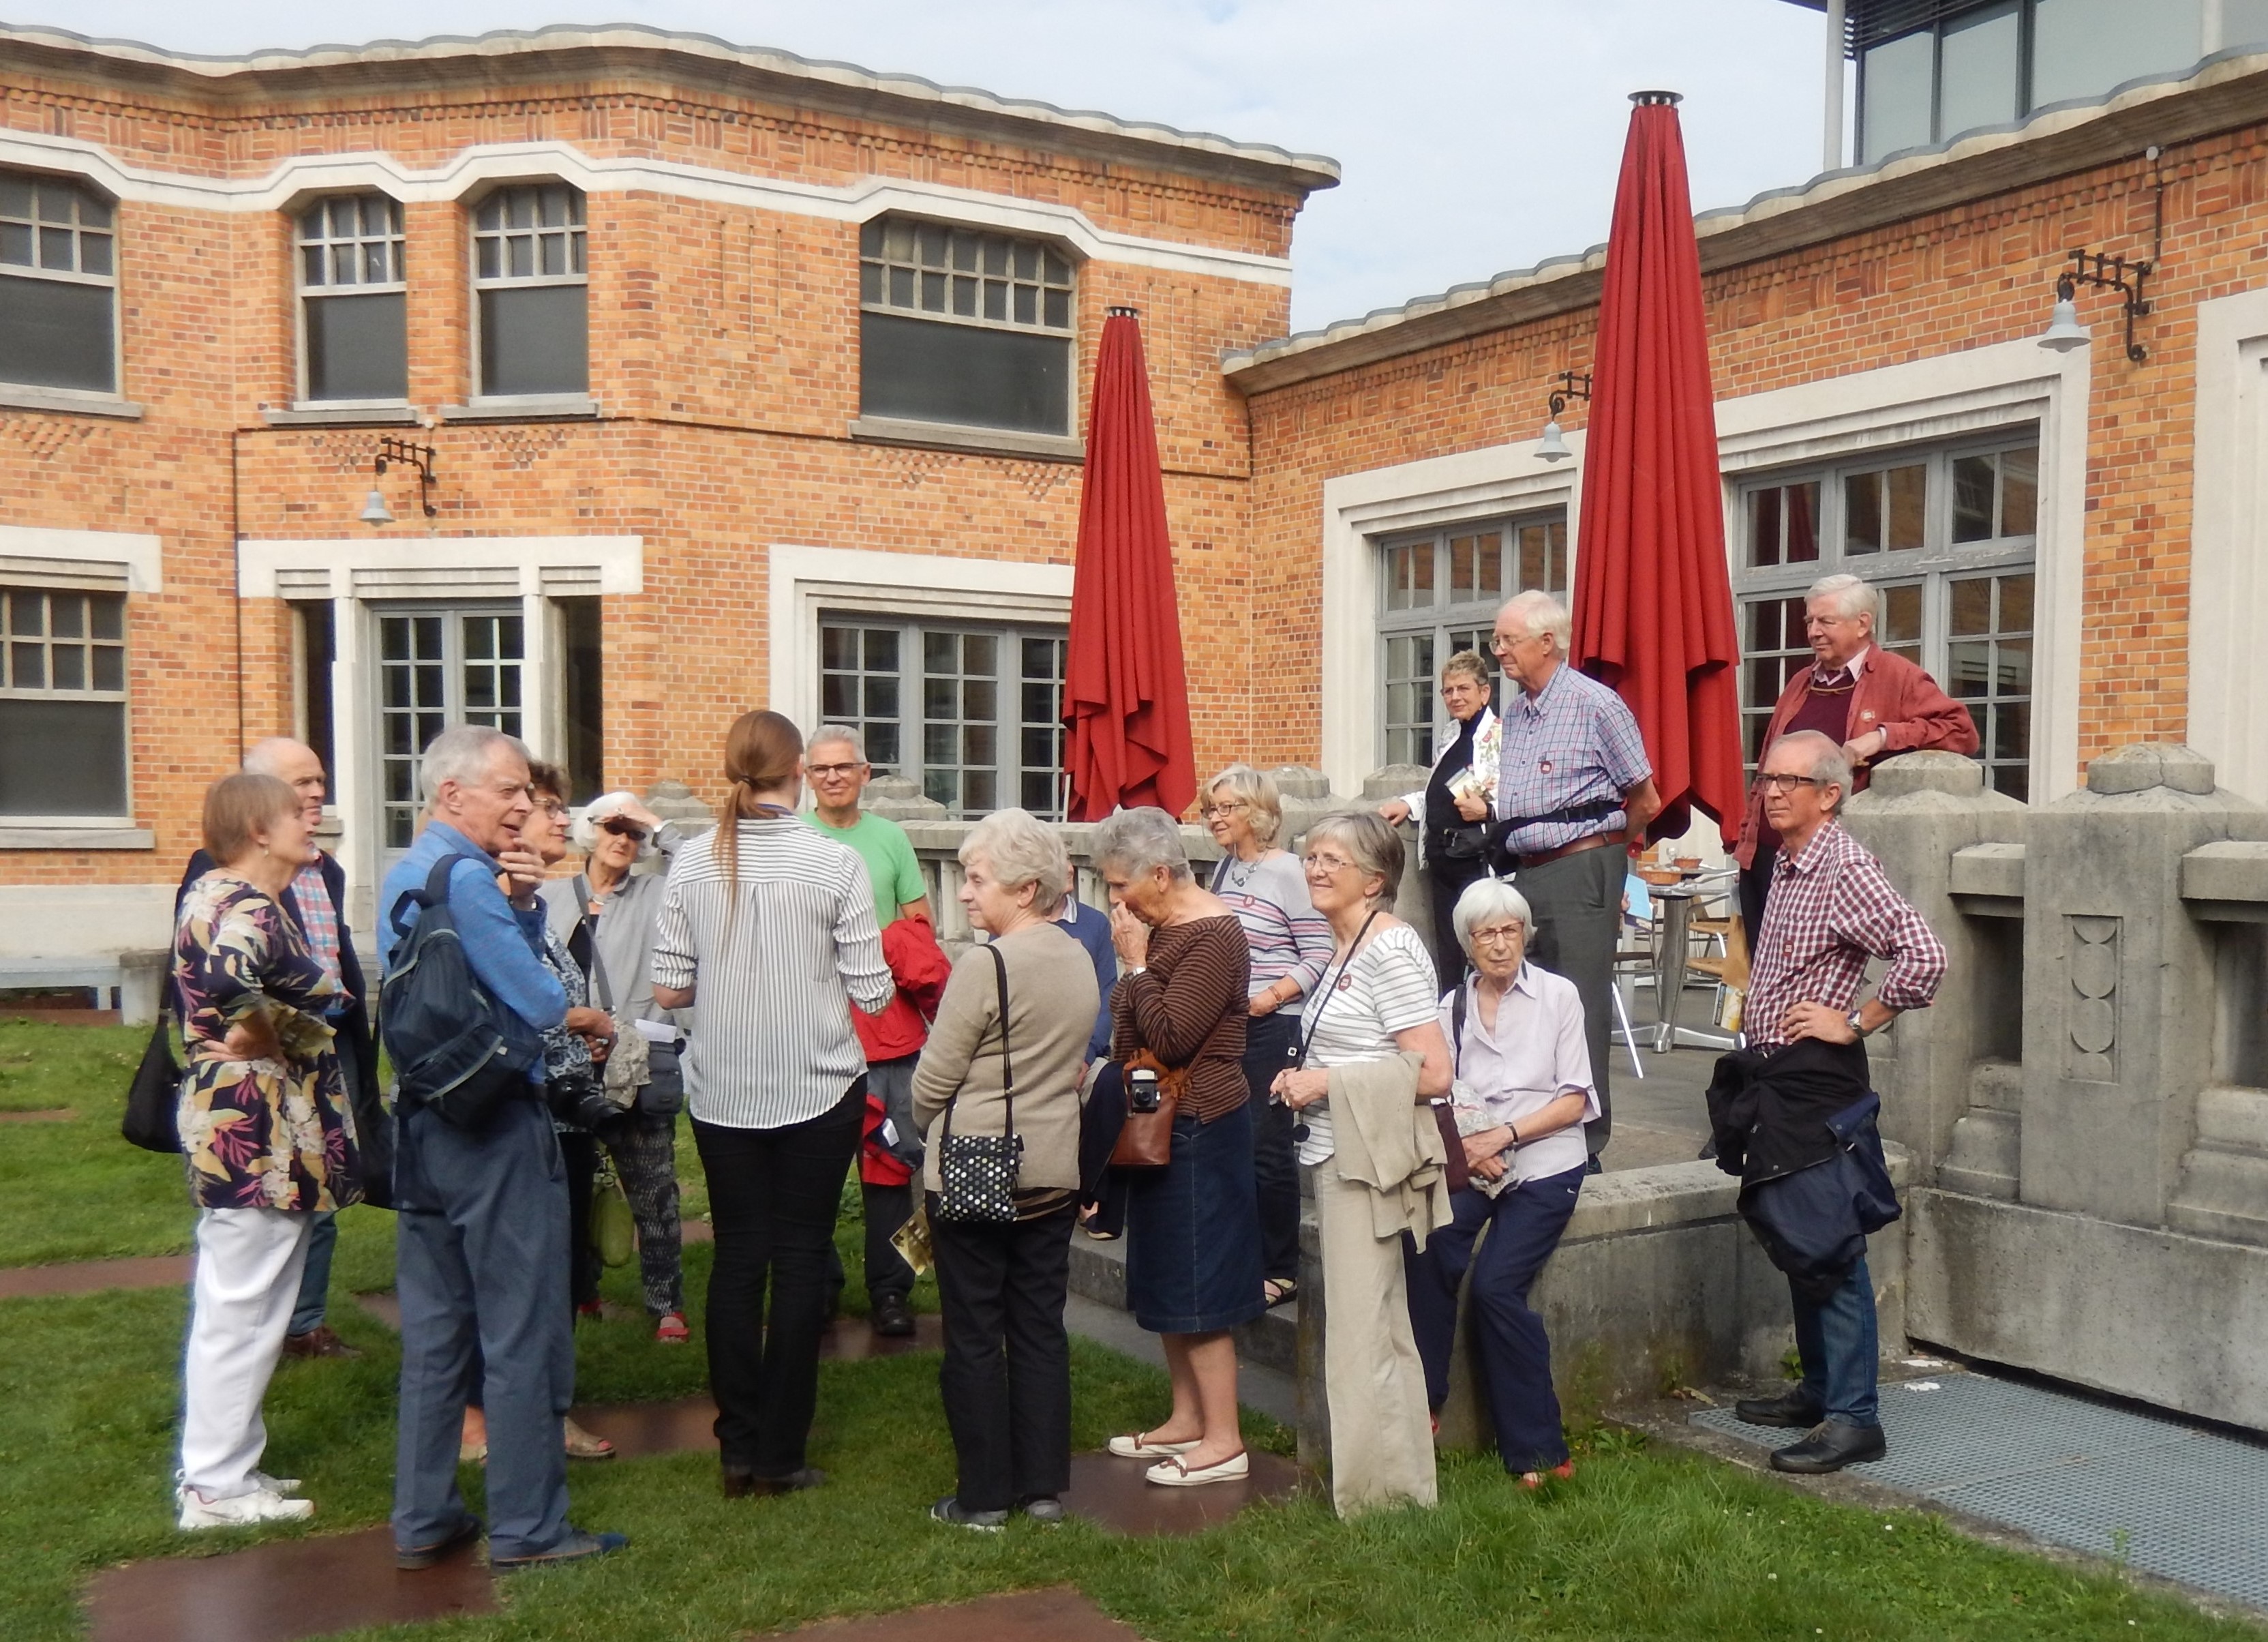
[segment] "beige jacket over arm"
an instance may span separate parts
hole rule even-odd
[[[1366,1185],[1373,1193],[1373,1230],[1381,1240],[1410,1232],[1421,1250],[1433,1229],[1450,1224],[1454,1217],[1446,1175],[1447,1153],[1432,1108],[1416,1102],[1417,1082],[1424,1057],[1403,1050],[1382,1059],[1339,1066],[1329,1072],[1329,1098],[1335,1114],[1334,1130],[1340,1177]]]
[[[1081,1069],[1100,1002],[1095,972],[1085,949],[1058,923],[1030,926],[989,943],[1007,963],[1009,1054],[1015,1077],[1014,1129],[1024,1140],[1019,1188],[1078,1188]],[[953,1133],[996,1135],[1005,1133],[998,970],[985,946],[975,946],[956,959],[913,1077],[914,1115],[928,1143],[923,1179],[928,1190],[939,1190],[939,1121],[948,1100],[953,1100]]]

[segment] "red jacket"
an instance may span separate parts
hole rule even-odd
[[[1863,659],[1852,696],[1846,742],[1879,729],[1885,733],[1885,746],[1878,757],[1930,748],[1972,756],[1979,747],[1979,736],[1967,707],[1946,695],[1925,669],[1873,644]],[[1785,687],[1768,725],[1761,748],[1769,749],[1808,696],[1814,667],[1804,667]],[[1763,822],[1762,790],[1753,786],[1734,857],[1744,869],[1753,863]],[[1869,768],[1855,771],[1853,789],[1863,791],[1869,782]]]
[[[925,1043],[927,1022],[934,1014],[952,968],[929,923],[924,919],[901,917],[881,930],[882,952],[897,989],[895,996],[880,1015],[869,1015],[853,1006],[851,1020],[869,1062],[894,1060],[917,1054]]]

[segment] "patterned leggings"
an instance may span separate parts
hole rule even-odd
[[[644,1298],[648,1312],[656,1317],[683,1310],[680,1192],[674,1167],[675,1115],[650,1113],[639,1106],[627,1127],[607,1145],[630,1205],[637,1229]]]

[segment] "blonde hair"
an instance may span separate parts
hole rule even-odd
[[[1251,813],[1250,823],[1254,837],[1264,848],[1275,847],[1281,834],[1283,817],[1279,789],[1270,775],[1248,764],[1240,763],[1226,767],[1207,784],[1204,791],[1208,801],[1219,796],[1225,789],[1229,799],[1245,803]]]
[[[1374,899],[1381,909],[1390,910],[1395,906],[1406,861],[1404,847],[1396,829],[1373,810],[1336,811],[1317,821],[1306,836],[1306,847],[1311,855],[1320,842],[1337,842],[1346,849],[1357,870],[1366,876],[1383,878],[1382,888]]]
[[[204,847],[217,863],[225,865],[246,854],[256,840],[258,833],[300,808],[300,796],[291,786],[274,775],[241,771],[219,779],[209,787],[203,803],[202,826]]]

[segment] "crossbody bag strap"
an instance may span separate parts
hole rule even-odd
[[[1292,1070],[1303,1069],[1322,1017],[1335,989],[1331,984],[1331,973],[1328,965],[1314,995],[1314,1006],[1307,1013],[1307,1029],[1292,1062]],[[1338,970],[1339,978],[1343,980],[1359,950],[1371,926],[1382,909],[1373,908],[1359,931]]]
[[[578,905],[581,911],[580,921],[589,943],[591,981],[597,994],[600,1007],[611,1017],[615,1010],[611,988],[600,951],[597,918],[589,911],[593,891],[585,876],[578,873],[572,883]]]
[[[1007,973],[1005,958],[995,943],[988,942],[985,946],[995,964],[1000,1025],[1002,1037],[1000,1054],[1003,1069],[1005,1119],[1005,1133],[1010,1139],[1014,1137],[1012,1100],[1014,1084],[1009,1043],[1009,1002]]]
[[[1452,1010],[1452,1025],[1453,1076],[1461,1076],[1462,1040],[1466,1024],[1469,983],[1462,978],[1454,991]]]

